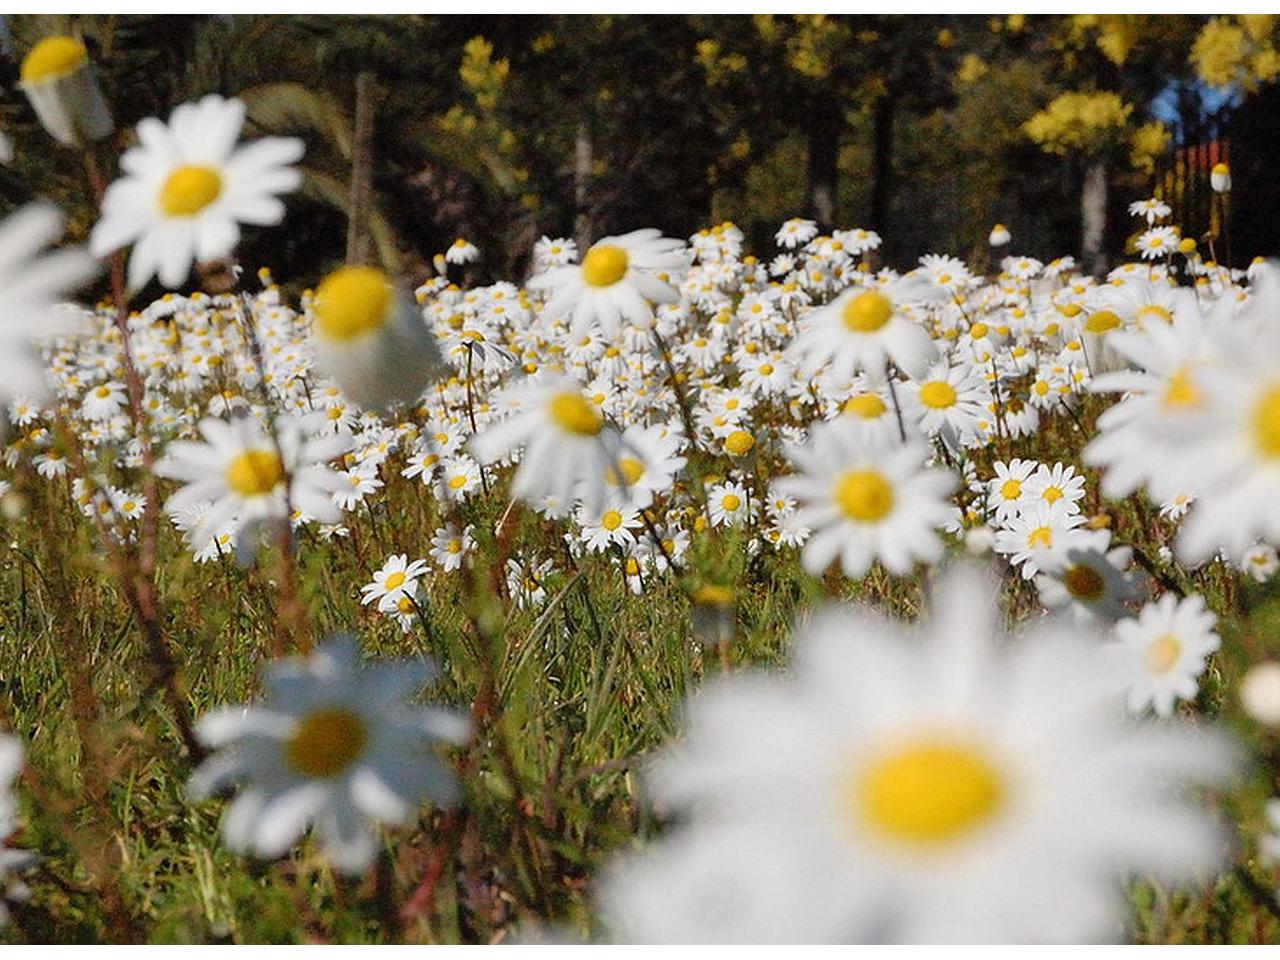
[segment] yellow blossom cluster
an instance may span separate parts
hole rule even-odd
[[[1190,60],[1200,78],[1211,85],[1222,87],[1237,85],[1249,91],[1280,76],[1280,52],[1274,42],[1275,16],[1254,14],[1214,18],[1205,25],[1192,46]]]

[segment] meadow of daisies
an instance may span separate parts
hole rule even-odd
[[[1180,235],[1159,198],[1133,203],[1139,256],[1102,278],[1017,255],[1017,238],[994,229],[992,272],[939,253],[901,271],[877,267],[875,232],[784,222],[773,249],[750,251],[731,222],[676,239],[644,227],[590,244],[543,237],[529,275],[481,287],[460,282],[481,250],[459,239],[423,278],[350,262],[321,277],[276,277],[252,264],[218,292],[200,291],[192,266],[233,256],[242,229],[278,229],[304,148],[292,138],[241,139],[244,105],[214,95],[139,124],[128,152],[88,163],[102,203],[87,249],[60,247],[61,214],[36,203],[0,225],[0,387],[7,414],[0,502],[0,942],[1274,942],[1279,940],[1280,600],[1280,264],[1225,268]],[[55,36],[23,63],[22,83],[53,138],[82,149],[111,127],[82,45]],[[154,279],[170,292],[154,300],[136,293]]]

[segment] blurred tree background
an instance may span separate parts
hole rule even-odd
[[[1280,58],[1275,17],[1126,15],[1022,16],[466,16],[14,16],[5,17],[0,125],[14,144],[14,158],[0,170],[0,201],[7,209],[42,194],[69,210],[74,237],[85,236],[96,215],[77,158],[42,133],[17,84],[20,57],[44,35],[69,32],[85,40],[117,119],[114,149],[127,147],[135,121],[209,92],[242,97],[249,106],[250,133],[294,133],[307,139],[305,188],[291,201],[287,230],[248,235],[240,250],[245,266],[269,265],[281,279],[310,280],[344,257],[353,158],[370,156],[368,231],[375,256],[417,277],[459,235],[479,245],[485,256],[471,271],[476,280],[519,276],[540,234],[592,238],[649,224],[677,237],[729,218],[765,253],[780,221],[801,213],[830,226],[875,228],[885,237],[885,262],[906,266],[924,252],[950,252],[984,263],[991,225],[1008,224],[1018,252],[1045,258],[1072,251],[1098,269],[1121,254],[1133,225],[1123,207],[1162,186],[1189,232],[1211,229],[1206,211],[1181,204],[1185,179],[1209,180],[1193,149],[1209,143],[1238,170],[1231,208],[1240,214],[1234,259],[1276,251],[1280,201],[1271,171]],[[356,114],[370,119],[364,148]]]

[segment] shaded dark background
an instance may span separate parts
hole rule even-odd
[[[7,210],[35,195],[49,196],[70,212],[72,237],[84,237],[96,216],[78,155],[60,148],[40,130],[16,83],[21,56],[43,35],[72,32],[85,39],[117,119],[118,133],[104,154],[125,147],[136,121],[208,92],[242,96],[250,106],[250,133],[292,133],[307,138],[307,180],[282,228],[248,232],[239,254],[245,267],[270,266],[280,279],[306,284],[344,257],[358,80],[365,73],[366,109],[372,120],[372,231],[377,256],[416,276],[428,273],[432,255],[463,235],[485,252],[469,280],[519,276],[539,235],[594,237],[650,224],[678,237],[727,218],[739,223],[761,255],[773,252],[772,234],[785,217],[803,213],[830,225],[873,228],[885,235],[884,262],[905,266],[924,252],[948,252],[985,263],[987,233],[997,220],[1011,227],[1017,252],[1047,258],[1080,250],[1082,169],[1102,156],[1108,170],[1106,254],[1120,257],[1136,226],[1123,209],[1162,182],[1188,235],[1210,228],[1205,144],[1231,159],[1236,185],[1226,226],[1235,264],[1279,249],[1280,202],[1273,173],[1278,97],[1274,83],[1212,91],[1197,78],[1188,54],[1207,18],[1192,16],[738,16],[93,16],[6,16],[0,122],[15,144],[16,160],[0,172],[0,201]],[[1067,90],[1115,90],[1131,105],[1133,125],[1159,118],[1171,129],[1169,147],[1147,168],[1133,165],[1122,143],[1090,156],[1046,153],[1023,132],[1025,120]]]

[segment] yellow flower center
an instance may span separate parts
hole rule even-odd
[[[1121,326],[1122,321],[1117,314],[1109,310],[1100,310],[1090,315],[1085,322],[1084,327],[1085,331],[1091,334],[1099,335]]]
[[[278,454],[274,450],[258,449],[243,452],[235,457],[227,467],[225,475],[226,484],[233,491],[243,497],[258,496],[270,493],[282,482],[284,475],[283,465]]]
[[[407,615],[413,612],[414,608],[414,602],[412,598],[407,595],[402,595],[396,602],[397,611],[401,614]]]
[[[458,490],[463,488],[467,482],[467,478],[465,474],[459,474],[450,478],[448,482],[449,489]]]
[[[454,538],[449,541],[446,547],[447,552],[455,555],[461,552],[462,548],[462,543],[460,539]]]
[[[95,391],[96,398],[104,399],[110,396],[111,390],[105,386],[100,386]]]
[[[342,772],[363,753],[368,740],[367,729],[362,719],[350,710],[339,708],[318,710],[301,719],[296,731],[285,747],[285,756],[290,768],[304,776],[317,779],[332,777]]]
[[[614,531],[618,529],[622,524],[623,519],[621,513],[615,510],[609,510],[603,514],[601,521],[601,525],[605,530]]]
[[[960,839],[996,815],[1005,802],[1006,788],[1000,771],[984,754],[965,742],[930,738],[908,743],[884,753],[858,769],[847,782],[845,799],[849,813],[860,823],[889,840],[918,848],[936,848]]]
[[[970,335],[973,339],[981,339],[987,336],[989,332],[989,326],[985,323],[977,322],[972,324],[969,331]]]
[[[946,381],[935,380],[923,384],[920,391],[920,399],[923,405],[932,409],[944,409],[953,406],[956,401],[956,390]]]
[[[388,592],[399,588],[406,582],[406,576],[404,572],[400,571],[395,571],[388,575],[384,581],[384,587]]]
[[[741,499],[735,494],[730,493],[725,495],[722,500],[722,505],[725,511],[730,512],[734,512],[738,510],[741,505]]]
[[[853,470],[845,473],[836,484],[835,500],[846,516],[855,521],[867,523],[879,521],[890,512],[894,503],[893,488],[881,473],[875,470]]]
[[[877,419],[887,413],[887,407],[882,398],[875,393],[865,393],[849,398],[844,405],[843,409],[845,413],[853,415],[862,419],[870,420]]]
[[[866,291],[857,295],[846,304],[842,312],[843,323],[850,331],[860,333],[871,333],[879,330],[889,322],[893,313],[893,305],[889,298],[877,291]]]
[[[1255,440],[1260,453],[1265,457],[1272,458],[1280,457],[1280,384],[1274,384],[1264,391],[1254,407],[1252,421]]]
[[[1062,490],[1056,486],[1051,485],[1046,487],[1042,494],[1042,499],[1051,504],[1062,498],[1063,494]]]
[[[1140,322],[1148,318],[1154,317],[1159,319],[1166,323],[1172,323],[1173,318],[1169,310],[1161,306],[1153,304],[1149,304],[1140,308],[1136,313],[1136,319]]]
[[[188,164],[177,167],[167,178],[160,191],[159,204],[162,211],[170,217],[188,217],[194,215],[215,201],[222,193],[222,179],[217,170],[207,166]]]
[[[1199,406],[1203,398],[1200,390],[1192,380],[1188,368],[1184,366],[1176,371],[1169,379],[1163,398],[1163,405],[1167,408],[1186,408]]]
[[[1177,661],[1181,653],[1182,646],[1178,638],[1172,634],[1164,634],[1153,641],[1149,646],[1145,655],[1145,661],[1148,668],[1152,673],[1161,674],[1169,672]]]
[[[393,301],[393,291],[388,277],[380,270],[366,266],[345,266],[328,275],[317,288],[314,307],[317,324],[322,335],[335,341],[349,341],[379,330],[387,321]]]
[[[738,430],[733,432],[726,438],[725,445],[728,452],[736,456],[744,455],[754,448],[755,442],[753,435],[746,431]]]
[[[566,391],[555,394],[551,399],[548,409],[553,422],[567,432],[583,436],[593,436],[599,433],[603,425],[603,418],[594,405],[578,392]]]
[[[20,78],[24,84],[38,83],[63,77],[73,73],[88,61],[86,47],[76,39],[66,36],[51,36],[42,40],[33,47],[23,60],[20,70]]]
[[[582,265],[582,275],[585,282],[592,287],[606,287],[614,285],[625,276],[629,263],[628,255],[622,247],[606,244],[592,247],[584,257]]]
[[[1103,578],[1093,567],[1082,564],[1068,566],[1063,575],[1063,582],[1070,594],[1078,599],[1089,601],[1096,599],[1101,596],[1105,588],[1105,584]]]
[[[1026,542],[1028,548],[1042,547],[1047,549],[1052,547],[1052,530],[1048,525],[1036,527],[1028,533]]]
[[[1021,495],[1021,481],[1014,479],[1009,479],[1004,482],[1000,489],[1001,496],[1007,500],[1017,500]]]

